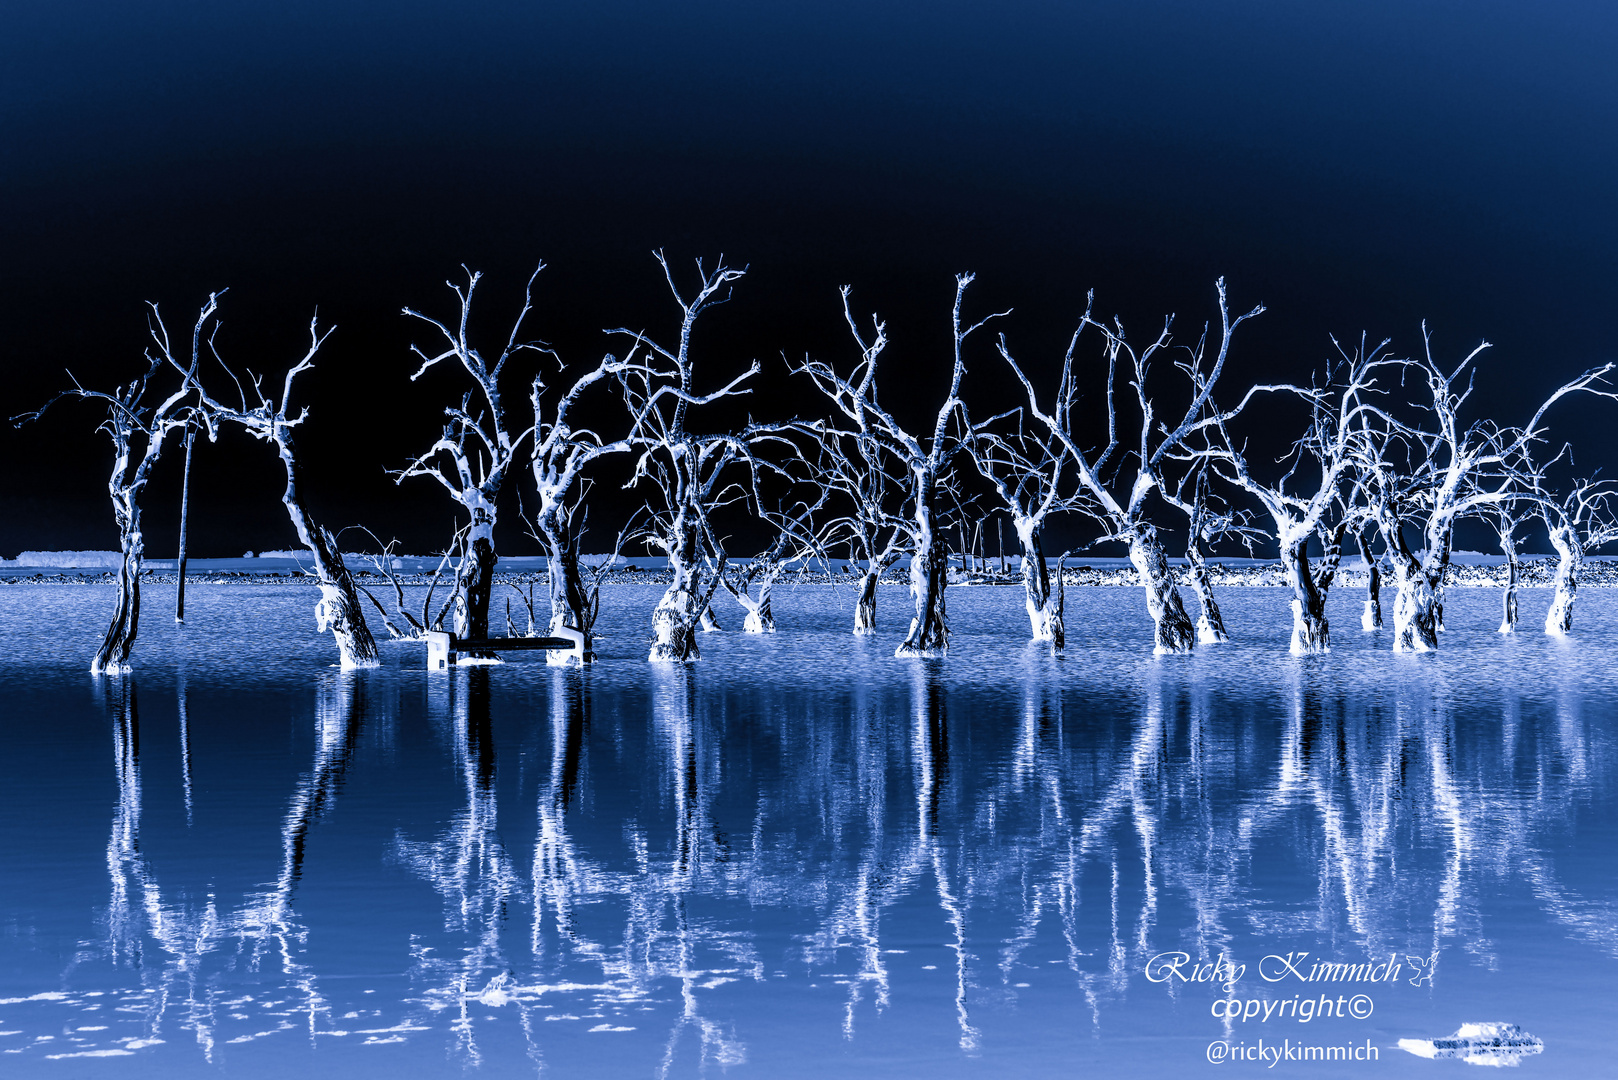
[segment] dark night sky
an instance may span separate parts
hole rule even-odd
[[[595,361],[606,325],[673,326],[651,248],[680,260],[723,253],[752,270],[698,341],[715,380],[758,356],[769,379],[750,406],[762,413],[819,408],[785,381],[781,353],[850,357],[838,320],[837,285],[889,317],[894,377],[936,378],[954,271],[977,270],[972,305],[1017,308],[1002,328],[1025,357],[1056,354],[1090,289],[1139,328],[1174,310],[1188,333],[1212,312],[1212,280],[1225,274],[1237,305],[1270,307],[1241,342],[1232,381],[1302,375],[1328,352],[1327,334],[1388,336],[1410,350],[1426,317],[1445,356],[1490,339],[1477,407],[1519,422],[1538,395],[1586,367],[1618,356],[1609,319],[1617,284],[1618,16],[1609,5],[1461,2],[797,3],[361,3],[62,3],[0,7],[0,293],[7,416],[38,405],[74,373],[105,386],[138,368],[147,299],[184,325],[208,290],[229,286],[223,348],[239,364],[278,371],[291,359],[314,309],[339,327],[304,395],[314,412],[304,440],[322,514],[333,525],[363,522],[420,550],[442,544],[452,513],[447,498],[422,480],[401,493],[382,472],[430,442],[453,377],[410,385],[409,342],[426,339],[397,310],[405,304],[448,315],[446,279],[464,262],[489,273],[483,298],[490,336],[500,334],[528,267],[545,258],[533,328],[575,362]],[[106,455],[88,406],[70,405],[33,428],[0,436],[0,550],[115,547],[104,487]],[[236,438],[200,456],[193,553],[217,556],[290,544],[273,458]],[[1607,412],[1583,406],[1562,413],[1586,469],[1618,457]],[[176,455],[147,499],[150,555],[172,552]],[[1004,381],[985,345],[967,378],[989,402]]]

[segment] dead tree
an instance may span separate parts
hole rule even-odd
[[[1207,454],[1229,473],[1229,478],[1262,506],[1271,519],[1284,573],[1292,592],[1293,625],[1289,651],[1296,655],[1330,652],[1330,634],[1324,604],[1341,555],[1342,541],[1354,522],[1356,511],[1344,502],[1343,488],[1352,474],[1360,415],[1375,392],[1378,370],[1398,362],[1386,358],[1387,340],[1370,349],[1363,338],[1352,356],[1333,338],[1340,360],[1329,365],[1320,381],[1312,387],[1277,386],[1269,388],[1295,395],[1310,405],[1309,425],[1283,462],[1286,470],[1271,483],[1254,475],[1245,452],[1231,436],[1227,423],[1218,423],[1222,444]],[[1309,540],[1319,534],[1324,552],[1320,566],[1311,568],[1308,552]],[[1334,509],[1341,510],[1335,522],[1327,520]]]
[[[473,294],[483,274],[465,269],[469,280],[465,288],[446,282],[459,299],[459,317],[454,327],[407,307],[402,312],[435,327],[443,338],[443,349],[431,356],[413,344],[411,351],[423,361],[411,378],[414,383],[439,362],[454,359],[472,380],[475,388],[465,394],[459,406],[445,408],[446,422],[440,437],[426,452],[398,473],[398,481],[422,475],[437,480],[468,513],[469,526],[463,555],[457,569],[454,631],[459,637],[484,638],[488,637],[488,609],[497,557],[494,542],[498,497],[505,478],[515,461],[526,431],[513,433],[504,412],[500,380],[511,357],[523,351],[545,351],[543,344],[518,340],[523,324],[532,309],[532,284],[546,265],[541,261],[525,286],[523,303],[500,354],[492,366],[471,342],[469,331]]]
[[[831,439],[850,443],[859,457],[855,468],[862,472],[890,467],[905,474],[906,520],[901,532],[911,553],[910,586],[915,612],[908,633],[895,652],[897,656],[939,656],[947,651],[949,635],[945,602],[946,554],[939,532],[940,505],[957,453],[962,449],[969,427],[959,392],[965,369],[963,346],[970,335],[1001,312],[964,327],[961,320],[962,297],[975,275],[957,274],[952,319],[953,350],[949,388],[936,414],[930,435],[916,436],[878,402],[876,375],[879,358],[888,342],[884,323],[873,317],[870,335],[862,333],[849,305],[850,286],[842,287],[843,314],[862,356],[849,377],[840,376],[831,364],[807,359],[794,370],[807,374],[850,427],[831,430]],[[875,545],[866,549],[873,562],[867,572],[879,575]],[[861,633],[860,613],[857,608],[855,632]],[[870,606],[874,614],[874,578],[869,578],[873,589]]]
[[[995,433],[991,421],[975,427],[968,449],[978,471],[992,486],[1012,520],[1022,553],[1021,570],[1025,609],[1030,620],[1032,640],[1052,642],[1052,649],[1060,651],[1065,643],[1061,590],[1054,590],[1043,550],[1042,535],[1048,521],[1055,515],[1084,506],[1083,491],[1065,490],[1064,475],[1068,460],[1068,449],[1042,426],[1032,432],[1025,427],[1021,410],[1016,411],[1013,429]]]
[[[38,410],[12,418],[15,427],[40,418],[55,401],[71,396],[103,404],[107,416],[98,429],[107,434],[115,451],[107,485],[120,538],[120,560],[115,579],[115,604],[109,627],[90,664],[92,674],[119,674],[129,671],[129,658],[137,637],[140,611],[140,579],[143,572],[144,539],[140,519],[142,493],[172,431],[190,426],[195,413],[186,367],[176,363],[182,378],[176,387],[160,397],[153,380],[169,367],[172,356],[168,333],[156,304],[152,304],[148,330],[153,343],[146,353],[146,371],[112,393],[86,389],[69,373],[75,388],[57,395]],[[216,312],[216,296],[210,296],[193,328],[189,369],[195,373],[202,334]]]
[[[856,579],[853,633],[858,636],[875,635],[878,586],[883,576],[903,556],[910,520],[904,509],[907,486],[897,478],[892,459],[876,436],[824,428],[820,433],[821,464],[816,474],[829,492],[835,493],[847,512],[824,523],[817,533],[822,551],[847,547],[851,569],[861,566]]]
[[[1519,496],[1528,450],[1545,435],[1544,419],[1550,407],[1567,394],[1582,392],[1618,399],[1614,392],[1603,388],[1613,363],[1591,369],[1555,389],[1522,428],[1503,428],[1489,419],[1465,423],[1461,412],[1472,390],[1476,359],[1490,344],[1482,342],[1448,371],[1432,357],[1430,336],[1423,324],[1423,353],[1402,364],[1427,385],[1414,405],[1425,417],[1409,423],[1380,408],[1362,410],[1355,449],[1357,473],[1394,570],[1398,591],[1394,611],[1394,651],[1436,650],[1441,622],[1441,589],[1450,558],[1455,521]],[[1412,546],[1406,528],[1419,532],[1420,541]]]
[[[1228,643],[1229,637],[1213,589],[1212,575],[1208,567],[1206,548],[1223,539],[1232,538],[1240,541],[1251,552],[1254,541],[1260,537],[1260,531],[1247,525],[1247,514],[1215,503],[1207,467],[1199,467],[1184,473],[1172,490],[1166,484],[1162,490],[1163,500],[1187,516],[1186,556],[1190,581],[1198,601],[1197,641],[1204,644]]]
[[[1367,509],[1361,514],[1359,522],[1352,530],[1361,560],[1365,563],[1367,572],[1366,595],[1362,608],[1361,629],[1365,632],[1372,632],[1384,626],[1381,601],[1382,574],[1380,557],[1373,556],[1372,546],[1366,535],[1376,531],[1374,516],[1369,511],[1368,502],[1361,497],[1359,504]],[[1356,498],[1360,486],[1356,482]]]
[[[566,626],[578,630],[586,638],[582,662],[594,660],[590,644],[597,608],[600,580],[587,585],[580,567],[580,545],[584,521],[581,480],[587,467],[604,456],[627,452],[633,447],[629,437],[608,441],[590,429],[574,429],[569,417],[589,388],[625,379],[631,372],[647,373],[646,367],[608,355],[592,369],[579,376],[551,405],[547,416],[545,395],[548,388],[541,374],[534,378],[530,396],[534,417],[531,467],[540,504],[534,516],[534,530],[547,547],[551,634]],[[573,663],[572,651],[547,651],[548,662]]]
[[[1558,556],[1552,601],[1544,622],[1545,634],[1561,637],[1571,633],[1573,608],[1585,554],[1618,539],[1618,491],[1608,482],[1591,479],[1576,482],[1560,499],[1542,489],[1534,503],[1534,513],[1546,524],[1550,541]]]
[[[1489,506],[1481,516],[1495,531],[1499,548],[1506,561],[1506,577],[1502,597],[1502,619],[1497,631],[1502,634],[1514,633],[1519,620],[1518,593],[1521,575],[1521,561],[1516,542],[1516,534],[1529,519],[1535,516],[1534,504],[1509,500]]]
[[[394,607],[391,613],[370,589],[356,583],[356,587],[374,606],[392,638],[400,640],[423,640],[429,631],[440,630],[454,603],[455,596],[453,588],[449,600],[439,606],[436,616],[432,614],[433,597],[447,570],[452,572],[460,553],[460,545],[464,538],[465,529],[458,532],[452,545],[446,549],[427,583],[427,588],[421,603],[419,619],[407,606],[404,585],[392,564],[396,557],[397,540],[391,540],[384,544],[370,530],[362,528],[380,548],[380,554],[366,554],[362,557],[372,565],[375,572],[386,580],[394,593]]]
[[[279,399],[264,394],[261,376],[247,372],[252,397],[219,354],[214,342],[219,325],[216,320],[208,337],[209,351],[237,388],[238,404],[226,405],[209,392],[194,363],[189,371],[170,353],[164,352],[170,364],[186,374],[188,385],[194,387],[202,404],[201,414],[211,439],[215,438],[220,420],[235,423],[253,437],[273,445],[283,466],[286,479],[281,500],[301,544],[309,551],[322,597],[314,609],[318,629],[332,631],[343,669],[378,666],[380,662],[376,643],[366,623],[355,583],[331,531],[314,521],[307,507],[301,484],[302,469],[295,446],[295,430],[309,418],[307,405],[289,415],[290,398],[298,375],[313,368],[316,355],[334,328],[320,330],[316,318],[309,324],[309,343],[303,356],[285,373]]]
[[[748,633],[776,633],[771,596],[775,584],[787,567],[822,552],[813,528],[813,517],[828,501],[830,491],[823,489],[814,503],[804,500],[784,509],[764,510],[761,495],[755,487],[753,495],[754,514],[757,520],[769,526],[776,534],[769,547],[733,571],[721,572],[721,585],[745,611],[744,631]],[[757,595],[752,591],[756,583]]]
[[[692,330],[699,314],[729,298],[731,285],[746,271],[725,266],[722,258],[711,271],[697,261],[698,287],[689,299],[683,296],[661,251],[655,253],[682,317],[675,344],[662,347],[642,333],[621,328],[609,332],[631,336],[635,340],[618,379],[632,418],[629,442],[638,455],[631,486],[648,485],[654,497],[647,501],[652,520],[641,533],[649,544],[665,553],[674,578],[652,615],[653,640],[648,660],[655,662],[684,662],[700,659],[695,633],[718,585],[725,558],[709,519],[714,510],[746,494],[731,478],[734,467],[757,468],[751,442],[767,437],[766,429],[752,426],[740,434],[701,435],[686,426],[690,409],[749,392],[740,385],[760,370],[756,363],[717,390],[701,396],[694,392],[694,361],[690,351]]]
[[[1223,414],[1210,414],[1212,392],[1225,366],[1234,332],[1242,323],[1264,311],[1262,304],[1233,320],[1228,313],[1224,280],[1216,283],[1222,325],[1210,352],[1207,332],[1173,364],[1190,382],[1189,403],[1173,426],[1160,420],[1148,383],[1156,362],[1171,349],[1172,315],[1149,346],[1138,350],[1127,341],[1120,321],[1108,326],[1094,319],[1089,303],[1065,353],[1054,401],[1048,412],[1039,405],[1037,390],[1001,338],[1000,353],[1026,392],[1030,416],[1040,421],[1069,450],[1079,482],[1096,503],[1095,516],[1109,532],[1103,539],[1125,543],[1145,590],[1148,611],[1154,622],[1155,653],[1189,653],[1195,642],[1195,628],[1187,615],[1156,529],[1147,516],[1149,496],[1161,490],[1164,459],[1180,451],[1192,436],[1238,414],[1255,394],[1272,388],[1262,386],[1251,388],[1236,407]],[[1077,393],[1073,369],[1079,339],[1088,326],[1100,333],[1106,365],[1107,444],[1100,451],[1083,447],[1074,431]],[[1116,380],[1121,359],[1139,418],[1139,439],[1135,449],[1125,451],[1119,437],[1121,395]]]

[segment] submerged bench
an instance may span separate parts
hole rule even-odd
[[[512,650],[562,650],[575,653],[581,661],[584,655],[585,641],[583,634],[569,627],[561,627],[558,636],[540,637],[460,638],[449,632],[433,631],[426,634],[428,670],[444,670],[458,661],[460,655],[477,652],[492,652]]]

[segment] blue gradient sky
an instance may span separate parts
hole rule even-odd
[[[1004,329],[1028,356],[1065,340],[1087,289],[1140,325],[1172,310],[1198,323],[1209,314],[1213,278],[1227,275],[1236,304],[1267,303],[1240,356],[1242,379],[1300,372],[1326,355],[1328,334],[1388,336],[1413,348],[1425,316],[1443,351],[1496,342],[1477,400],[1510,422],[1526,396],[1616,354],[1610,314],[1617,284],[1618,18],[1607,5],[1464,2],[1136,3],[596,3],[591,5],[391,3],[69,3],[0,9],[0,312],[7,328],[7,414],[32,406],[62,384],[61,368],[107,383],[138,363],[142,300],[160,300],[179,316],[209,289],[230,285],[227,342],[246,363],[278,366],[315,305],[340,328],[311,392],[314,407],[359,391],[378,404],[312,435],[311,453],[371,448],[343,496],[387,526],[396,498],[381,471],[430,439],[440,399],[408,383],[406,305],[443,309],[442,281],[463,261],[489,271],[491,309],[538,257],[549,261],[535,330],[580,360],[600,351],[603,325],[667,325],[669,310],[648,251],[662,245],[679,258],[722,251],[753,271],[711,332],[715,366],[842,347],[835,286],[889,316],[896,374],[923,372],[944,328],[953,271],[977,270],[982,308],[1017,306]],[[99,461],[76,416],[3,444],[18,467],[0,485],[0,548],[111,545]],[[231,503],[264,472],[226,451],[202,468],[243,531],[281,527],[272,495]],[[1568,423],[1588,428],[1589,465],[1618,452],[1603,412],[1572,410]],[[203,544],[239,546],[204,526]]]

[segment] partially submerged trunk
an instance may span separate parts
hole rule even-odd
[[[1322,654],[1330,651],[1329,624],[1325,614],[1326,591],[1318,587],[1316,578],[1310,567],[1307,552],[1308,535],[1302,539],[1283,545],[1280,552],[1283,569],[1293,594],[1291,604],[1293,623],[1290,650],[1293,655]],[[1329,572],[1325,577],[1329,584]]]
[[[1383,618],[1380,596],[1382,581],[1380,562],[1373,559],[1362,534],[1356,536],[1362,560],[1366,563],[1368,572],[1366,599],[1363,606],[1361,622],[1362,630],[1370,632],[1383,627]]]
[[[1550,530],[1550,540],[1559,555],[1552,602],[1545,620],[1545,633],[1556,636],[1564,636],[1571,631],[1573,607],[1577,592],[1578,578],[1583,558],[1582,545],[1574,529],[1566,525]]]
[[[897,559],[897,553],[889,552],[880,558],[869,561],[858,579],[856,600],[852,633],[859,636],[867,636],[876,634],[877,589],[882,577]]]
[[[1017,520],[1015,526],[1022,549],[1022,578],[1025,594],[1025,609],[1030,619],[1032,640],[1051,642],[1054,650],[1062,650],[1065,645],[1065,631],[1061,595],[1052,590],[1050,577],[1043,553],[1039,528],[1033,521]]]
[[[753,634],[776,633],[771,606],[771,594],[774,582],[782,571],[781,565],[777,563],[765,568],[758,578],[759,584],[758,594],[756,598],[751,595],[752,577],[743,578],[740,589],[726,577],[721,577],[721,584],[745,610],[744,631]]]
[[[116,594],[114,612],[105,636],[92,661],[91,674],[120,674],[129,671],[128,659],[136,639],[140,608],[140,577],[143,571],[143,541],[139,521],[139,509],[132,492],[115,492],[113,499],[115,514],[120,530],[121,559],[116,577]]]
[[[536,522],[548,548],[547,570],[550,607],[549,633],[553,635],[564,627],[576,630],[584,636],[585,646],[581,658],[569,650],[546,650],[547,663],[559,665],[593,662],[592,631],[597,611],[598,596],[586,588],[580,567],[577,537],[564,524],[555,509],[548,513],[542,512]]]
[[[708,609],[717,580],[704,583],[698,529],[683,511],[675,520],[665,540],[673,579],[652,615],[653,641],[648,660],[652,662],[686,662],[701,659],[696,640],[696,631]]]
[[[1450,552],[1447,544],[1442,551],[1442,557],[1438,564],[1437,573],[1429,573],[1434,599],[1434,624],[1437,632],[1441,633],[1445,631],[1444,607],[1444,578],[1449,564]]]
[[[1517,594],[1520,576],[1520,561],[1513,537],[1507,532],[1502,532],[1499,538],[1500,547],[1506,558],[1507,573],[1502,602],[1502,621],[1498,629],[1500,634],[1509,634],[1515,631],[1519,616]]]
[[[722,632],[723,628],[712,610],[711,604],[703,609],[699,623],[701,631],[705,633]]]
[[[947,556],[933,531],[932,480],[928,477],[918,484],[913,553],[910,571],[910,589],[916,612],[904,641],[898,647],[894,655],[904,657],[943,656],[948,650],[948,631],[945,598]]]
[[[1192,584],[1199,603],[1199,615],[1197,623],[1197,638],[1200,643],[1209,644],[1226,643],[1230,640],[1222,619],[1222,614],[1213,593],[1211,576],[1197,538],[1193,535],[1187,544],[1187,556]]]
[[[1154,622],[1154,652],[1158,654],[1183,654],[1192,652],[1195,640],[1195,630],[1186,612],[1174,578],[1153,528],[1145,524],[1136,526],[1129,539],[1129,553],[1132,564],[1139,573],[1146,596],[1147,608]]]
[[[493,543],[494,509],[475,489],[463,493],[462,500],[473,517],[457,573],[456,587],[460,602],[455,606],[454,631],[458,638],[488,638],[489,632],[488,612],[497,557]]]
[[[1394,565],[1397,587],[1397,594],[1394,609],[1394,634],[1393,647],[1395,652],[1419,652],[1435,650],[1438,646],[1439,595],[1431,577],[1415,560],[1408,561],[1396,559]]]
[[[365,621],[354,581],[343,560],[334,537],[327,529],[314,523],[303,504],[298,484],[298,467],[290,434],[283,431],[274,435],[287,478],[282,500],[301,543],[311,553],[321,593],[315,612],[317,628],[332,632],[339,651],[342,669],[379,666],[380,661],[376,643]]]

